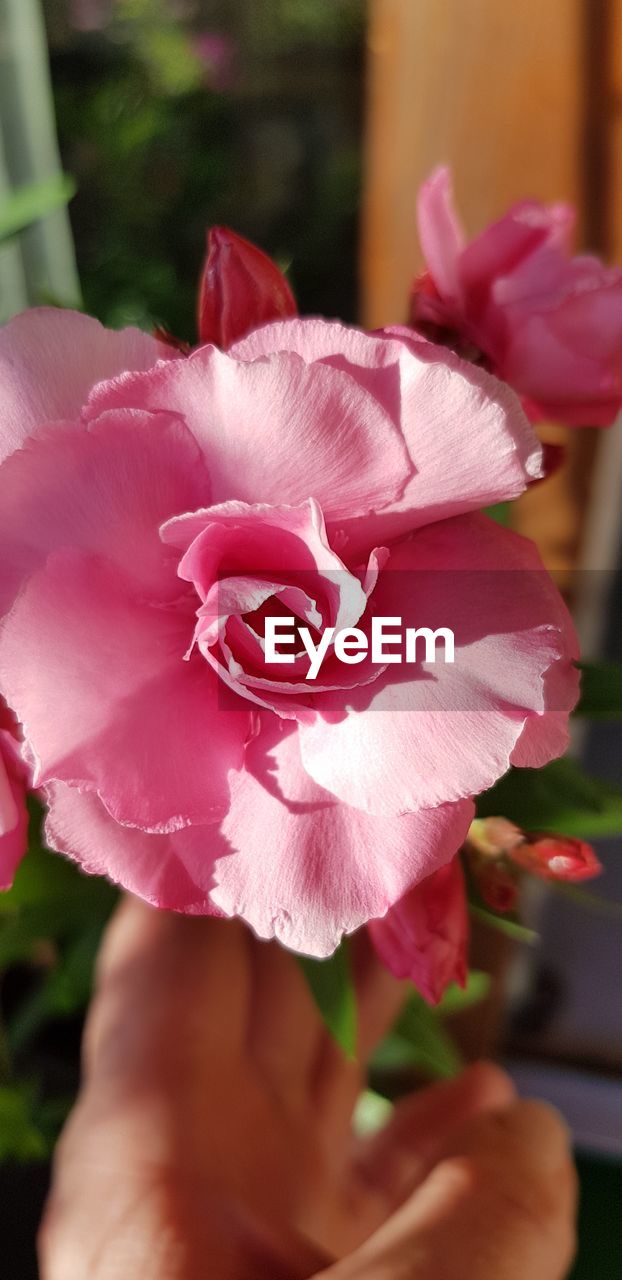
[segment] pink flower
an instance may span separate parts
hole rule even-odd
[[[511,855],[513,849],[522,843],[526,839],[523,831],[510,821],[502,817],[476,818],[469,829],[467,844],[468,849],[477,860],[487,862],[496,859],[500,859],[507,855]]]
[[[573,426],[611,424],[622,407],[622,270],[605,268],[597,258],[587,256],[571,257],[570,237],[574,221],[574,210],[564,204],[545,206],[529,200],[516,204],[500,219],[467,244],[454,210],[449,169],[439,167],[421,188],[418,209],[420,239],[429,272],[415,283],[411,303],[412,326],[483,361],[521,396],[532,419],[547,419]]]
[[[208,234],[208,250],[200,284],[198,308],[199,334],[202,343],[213,343],[225,350],[254,329],[270,321],[297,315],[297,309],[295,300],[285,277],[269,257],[249,241],[224,227],[212,227]]]
[[[397,978],[409,978],[430,1003],[437,1004],[450,983],[455,982],[464,987],[467,975],[468,920],[464,878],[459,859],[455,858],[424,879],[380,919],[371,921],[368,928],[374,946],[382,962]]]
[[[591,845],[578,839],[555,834],[528,834],[501,816],[475,820],[470,827],[465,845],[465,851],[470,871],[483,900],[494,910],[503,913],[512,911],[518,903],[521,872],[526,871],[541,879],[572,883],[595,877],[601,872],[602,867]]]
[[[21,755],[14,720],[0,697],[0,889],[10,888],[16,868],[27,849],[28,823],[28,813],[26,805],[29,771]]]
[[[205,66],[210,87],[218,93],[233,88],[237,78],[236,67],[239,51],[236,42],[229,36],[205,30],[194,37],[192,44],[195,53]]]
[[[510,856],[517,865],[542,879],[573,883],[593,878],[601,873],[602,867],[591,845],[579,839],[553,834],[530,835],[513,849]]]
[[[85,32],[92,32],[102,30],[106,27],[112,17],[113,0],[71,0],[70,13],[70,22],[78,30]]]
[[[36,776],[49,801],[48,840],[93,872],[102,872],[160,907],[244,917],[257,933],[313,955],[329,955],[343,934],[380,917],[451,859],[464,841],[473,813],[472,795],[488,787],[512,764],[537,766],[563,751],[577,684],[575,639],[567,612],[531,544],[480,515],[481,506],[517,496],[540,468],[541,449],[513,394],[488,374],[431,345],[372,336],[336,323],[293,319],[264,326],[225,353],[208,345],[184,359],[133,331],[110,335],[86,317],[50,310],[25,314],[0,332],[0,427],[6,459],[0,470],[1,601],[0,686],[23,725]],[[330,651],[316,683],[310,687],[301,658],[276,668],[264,662],[264,618],[286,612],[318,631],[336,623],[369,631],[372,615],[401,615],[404,624],[454,628],[455,663],[342,665]]]

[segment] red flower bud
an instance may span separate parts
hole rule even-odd
[[[208,251],[201,278],[198,309],[199,336],[202,343],[212,343],[224,350],[253,330],[268,322],[298,314],[296,302],[284,276],[270,258],[250,242],[226,228],[214,227],[208,232]]]
[[[510,855],[515,864],[544,879],[571,882],[577,882],[595,877],[601,872],[602,867],[591,845],[578,839],[557,835],[533,834],[528,836],[524,842],[513,849]]]
[[[389,909],[384,917],[369,921],[368,928],[373,945],[383,964],[398,978],[409,978],[429,1003],[438,1003],[448,985],[454,981],[464,988],[467,976],[468,920],[464,878],[459,859],[455,858],[421,881],[408,893]]]
[[[507,913],[514,910],[517,903],[519,889],[517,874],[501,862],[487,861],[479,861],[471,865],[471,867],[480,895],[489,908],[498,913]]]

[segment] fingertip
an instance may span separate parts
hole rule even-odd
[[[549,1188],[554,1198],[560,1190],[566,1199],[572,1197],[575,1178],[571,1147],[571,1136],[567,1125],[557,1110],[545,1101],[515,1098],[501,1106],[482,1106],[465,1119],[446,1144],[440,1158],[446,1160],[457,1156],[475,1160],[482,1177],[500,1186],[509,1180],[528,1193],[530,1189],[547,1201]]]
[[[469,1091],[480,1100],[484,1109],[503,1108],[512,1104],[517,1098],[516,1088],[510,1076],[498,1064],[486,1059],[481,1059],[467,1066],[459,1079],[463,1087]]]
[[[516,1151],[517,1147],[527,1152],[542,1168],[546,1165],[552,1171],[570,1159],[571,1137],[569,1128],[561,1114],[549,1103],[534,1099],[517,1099],[512,1106],[490,1117],[491,1122],[497,1126],[501,1134],[501,1140],[507,1148]]]

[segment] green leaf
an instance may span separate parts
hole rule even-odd
[[[3,916],[14,917],[25,910],[47,909],[55,922],[57,915],[67,923],[67,930],[84,928],[85,921],[91,912],[101,915],[110,911],[118,896],[118,891],[102,877],[86,875],[72,862],[46,849],[42,842],[41,828],[44,810],[35,796],[29,798],[30,821],[29,832],[29,851],[18,867],[12,888],[0,893],[0,926]],[[55,929],[51,928],[39,936],[54,936]]]
[[[581,686],[581,696],[575,714],[594,720],[616,720],[622,718],[622,663],[606,662],[593,663],[586,662],[578,664],[582,673]]]
[[[297,957],[325,1025],[349,1059],[354,1059],[356,1054],[357,1015],[355,993],[350,969],[348,944],[345,940],[331,958],[320,961],[302,956]]]
[[[417,1067],[419,1060],[418,1050],[407,1040],[395,1032],[390,1032],[375,1049],[371,1062],[371,1073],[382,1072],[398,1072]]]
[[[444,1027],[438,1012],[431,1008],[419,995],[415,994],[410,998],[397,1021],[393,1034],[401,1041],[407,1044],[411,1052],[410,1063],[432,1078],[451,1078],[462,1069],[462,1060],[453,1040]]]
[[[49,1019],[69,1016],[85,1008],[91,995],[93,973],[104,921],[93,923],[64,948],[53,968],[47,973],[38,989],[22,1002],[10,1022],[7,1033],[11,1052],[16,1055],[21,1052],[39,1030]]]
[[[509,525],[510,513],[510,502],[502,502],[486,508],[485,514],[491,519],[505,528]]]
[[[528,831],[550,831],[586,839],[615,835],[622,831],[622,790],[589,776],[575,760],[567,758],[550,763],[539,770],[512,769],[491,789],[477,799],[477,816],[504,816]]]
[[[0,969],[29,960],[34,956],[40,943],[45,941],[68,942],[81,937],[87,929],[101,930],[106,922],[117,899],[116,890],[104,881],[93,881],[92,885],[78,873],[78,884],[60,875],[58,886],[47,883],[29,885],[28,898],[31,890],[43,894],[40,901],[19,901],[24,882],[16,886],[18,893],[1,895],[0,912]],[[51,891],[64,886],[67,891],[65,896]]]
[[[18,189],[0,204],[0,243],[21,232],[31,225],[67,204],[76,192],[76,186],[72,179],[61,174]]]
[[[44,1136],[34,1122],[32,1112],[32,1102],[28,1087],[0,1087],[0,1160],[13,1159],[22,1161],[43,1159],[47,1153],[47,1143]]]
[[[464,990],[453,984],[446,991],[440,1003],[434,1010],[417,993],[411,995],[392,1032],[385,1037],[373,1056],[372,1071],[383,1073],[416,1069],[432,1078],[449,1078],[461,1070],[461,1060],[453,1041],[442,1023],[442,1019],[475,1005],[486,997],[490,988],[490,976],[484,972],[471,971]]]
[[[487,997],[490,991],[491,979],[489,974],[482,971],[471,970],[468,975],[466,987],[463,989],[454,983],[447,988],[438,1007],[438,1011],[441,1016],[449,1016],[475,1006]]]

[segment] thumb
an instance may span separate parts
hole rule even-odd
[[[576,1205],[576,1177],[570,1154],[567,1131],[557,1113],[544,1104],[522,1100],[502,1111],[478,1116],[460,1132],[421,1186],[365,1245],[315,1280],[418,1280],[506,1280],[563,1280],[574,1254],[574,1221]]]

